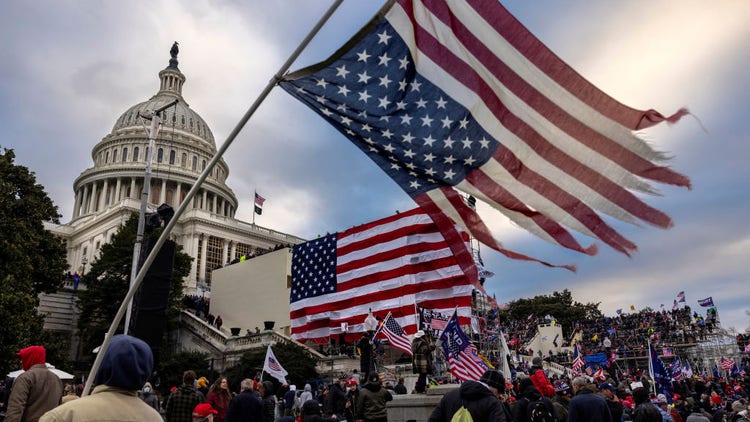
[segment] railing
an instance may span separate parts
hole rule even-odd
[[[228,336],[223,332],[211,326],[210,326],[190,312],[182,311],[181,316],[182,323],[184,323],[190,330],[213,346],[215,348],[222,351],[225,349]]]

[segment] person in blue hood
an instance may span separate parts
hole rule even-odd
[[[96,386],[90,395],[57,407],[41,416],[40,422],[54,422],[71,421],[82,422],[108,420],[162,422],[163,420],[158,412],[139,398],[137,393],[147,380],[153,370],[153,355],[149,346],[143,341],[137,338],[125,335],[115,335],[106,351],[94,380]]]

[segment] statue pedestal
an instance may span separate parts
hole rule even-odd
[[[425,422],[429,417],[442,398],[444,394],[460,386],[459,384],[438,385],[427,389],[427,394],[416,394],[394,395],[393,400],[387,403],[387,413],[389,422]]]

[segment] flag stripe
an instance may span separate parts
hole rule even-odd
[[[499,123],[530,146],[534,152],[544,152],[541,157],[563,171],[557,173],[556,183],[562,183],[567,190],[587,199],[604,212],[625,221],[631,220],[630,215],[634,215],[652,224],[662,227],[669,227],[672,221],[664,214],[647,206],[626,190],[563,153],[505,107],[508,102],[504,102],[492,94],[492,86],[476,73],[475,68],[454,55],[451,49],[444,47],[430,34],[421,27],[417,27],[416,39],[418,51],[425,54],[434,60],[438,69],[447,69],[451,71],[451,76],[457,79],[461,84],[475,93],[496,116],[503,116]],[[507,168],[516,170],[517,176],[526,176],[525,180],[516,179],[530,186],[538,186],[537,190],[541,193],[550,188],[559,189],[530,169],[525,169],[525,164],[516,158],[511,151],[501,144],[495,153],[495,158]],[[572,202],[564,208],[579,208],[580,201],[570,194],[567,200]],[[592,157],[587,162],[602,162],[601,157]],[[600,223],[595,219],[588,227],[600,227]],[[551,166],[540,166],[541,171],[552,170]],[[560,110],[547,110],[550,115]],[[611,203],[611,199],[618,202],[617,206]],[[620,207],[630,208],[629,213],[627,209],[616,209]],[[576,151],[576,155],[581,155],[582,151]],[[414,20],[412,15],[412,24],[417,24]],[[551,197],[557,196],[552,192]],[[587,209],[593,214],[593,210]]]
[[[601,92],[597,102],[585,105],[572,95],[580,92],[581,84],[576,85],[573,91],[568,91],[534,65],[505,38],[508,33],[507,28],[499,26],[498,21],[507,17],[515,21],[503,7],[490,7],[474,4],[490,11],[490,15],[479,15],[468,4],[427,1],[426,6],[437,18],[451,27],[462,47],[472,52],[477,61],[486,63],[486,67],[492,70],[492,75],[521,100],[519,104],[531,106],[543,119],[533,119],[542,126],[547,121],[589,148],[621,166],[634,174],[662,182],[688,186],[689,180],[665,167],[654,166],[651,162],[622,145],[626,143],[650,159],[663,159],[663,155],[654,151],[632,134],[631,127],[623,127],[608,119],[600,117],[600,112],[606,109],[605,99],[616,105],[623,106]],[[588,163],[596,167],[601,162],[600,171],[606,168],[601,160]],[[536,39],[520,25],[516,28],[526,33],[524,37]],[[591,84],[580,78],[580,82],[595,89]],[[555,143],[565,151],[566,143]],[[551,56],[557,64],[564,64],[558,58]],[[581,151],[566,151],[577,156]],[[642,115],[643,112],[624,107]],[[550,136],[550,141],[554,143],[555,136]],[[499,36],[489,37],[495,31]],[[609,139],[604,133],[614,138]]]
[[[431,214],[435,214],[434,218],[437,222],[441,218],[449,219],[458,223],[467,226],[474,237],[478,240],[495,249],[506,256],[512,259],[534,261],[550,267],[561,267],[575,270],[574,266],[560,266],[551,264],[504,248],[500,242],[495,241],[484,224],[475,212],[471,211],[462,201],[458,200],[458,194],[451,188],[445,187],[443,188],[434,190],[421,195],[414,199],[417,203]],[[468,222],[464,217],[468,217]]]
[[[512,70],[506,62],[512,63],[517,51],[510,49],[498,52],[504,56],[502,60],[485,46],[462,24],[460,18],[451,14],[445,2],[428,2],[426,9],[416,8],[411,15],[414,24],[421,23],[419,29],[423,31],[416,37],[419,50],[434,59],[440,67],[451,70],[452,75],[477,92],[489,107],[501,105],[500,110],[511,113],[503,116],[517,118],[545,135],[544,143],[548,142],[555,147],[548,150],[550,159],[564,151],[607,173],[624,179],[621,183],[630,188],[650,191],[648,186],[621,169],[612,169],[609,159],[635,174],[655,178],[663,172],[674,173],[669,169],[658,167],[631,152],[580,122],[546,97]],[[435,39],[450,31],[454,32],[454,38],[441,37],[442,45]],[[634,138],[628,129],[620,128],[619,134]],[[475,19],[469,23],[479,27],[483,20]],[[450,27],[440,28],[440,20],[449,22]],[[493,29],[487,27],[488,31],[476,30],[476,34],[485,34]],[[455,8],[461,11],[461,4],[456,3]],[[665,177],[662,181],[671,182],[672,178]],[[577,109],[572,104],[567,109]],[[437,19],[430,19],[434,12]],[[536,147],[534,151],[546,151]],[[523,72],[528,68],[521,65]],[[503,38],[493,37],[501,42]],[[451,53],[457,51],[460,57]],[[523,131],[514,130],[518,135]],[[610,122],[609,127],[615,126]]]
[[[293,261],[293,274],[290,313],[292,337],[301,341],[310,340],[317,341],[326,339],[334,333],[341,333],[341,323],[348,323],[347,341],[355,339],[358,333],[363,331],[363,320],[370,310],[385,313],[389,310],[407,333],[416,332],[415,304],[427,304],[434,309],[453,310],[458,305],[462,320],[469,320],[473,287],[440,234],[437,227],[421,209],[415,209],[356,227],[337,234],[295,246]],[[326,277],[332,277],[334,288],[327,290]],[[336,248],[328,256],[324,250],[330,243]],[[327,271],[328,264],[335,275],[331,276]],[[467,248],[463,240],[459,243]]]
[[[391,346],[396,348],[410,355],[414,355],[411,349],[411,341],[406,337],[403,329],[393,317],[390,312],[383,321],[380,332],[382,332],[388,340]]]
[[[612,170],[611,164],[595,157],[588,160],[579,150],[564,152],[557,150],[557,145],[553,146],[549,145],[547,139],[553,140],[559,137],[549,135],[544,139],[526,123],[522,122],[504,108],[503,104],[509,104],[490,96],[490,86],[485,83],[473,88],[488,103],[493,102],[496,106],[496,115],[504,115],[503,124],[517,134],[525,133],[529,134],[525,141],[536,151],[547,151],[553,153],[545,157],[550,163],[562,169],[601,195],[602,211],[612,215],[628,217],[614,205],[605,208],[611,198],[618,206],[657,226],[666,227],[670,226],[670,219],[663,213],[648,206],[622,187],[585,166],[579,161],[572,158],[569,154],[574,154],[589,165],[596,166],[601,163],[599,171]],[[615,151],[620,145],[614,145],[603,149],[604,139],[597,139],[598,134],[586,133],[581,139],[606,152],[611,151],[611,155],[616,156],[626,154],[626,151]],[[545,115],[557,118],[565,113],[562,109],[553,110],[541,110],[540,116],[534,116],[534,121],[541,121]],[[468,86],[472,81],[467,79],[472,69],[466,68],[453,71],[455,76],[465,78],[461,81]],[[452,69],[463,64],[455,57],[450,63],[438,63],[443,67]],[[492,63],[492,67],[499,78],[507,74],[501,69],[496,69],[503,63]],[[435,53],[436,58],[449,61],[449,51],[440,51]],[[644,173],[653,176],[657,171],[650,164]],[[522,92],[529,93],[534,89],[524,86],[517,89]],[[503,150],[501,146],[496,155],[507,156],[508,152]],[[560,146],[570,145],[571,142],[560,143]],[[629,168],[634,174],[640,170]],[[630,188],[640,188],[637,183]],[[628,177],[627,173],[623,173],[621,177]],[[583,126],[579,130],[589,129]],[[475,80],[481,83],[481,78]],[[637,160],[644,161],[639,156]],[[603,195],[609,195],[608,199]]]
[[[488,203],[499,210],[522,227],[549,242],[556,243],[569,249],[591,255],[597,249],[590,246],[584,249],[570,233],[554,220],[539,212],[530,208],[526,204],[491,177],[484,171],[476,171],[467,176],[467,184],[462,190],[469,192],[476,192],[477,198]],[[492,236],[485,226],[483,230],[488,236]],[[579,227],[585,230],[583,226]]]
[[[468,2],[500,35],[533,64],[530,68],[529,73],[535,67],[539,69],[538,73],[553,80],[571,94],[603,115],[633,130],[646,128],[665,120],[673,121],[680,113],[666,118],[654,110],[641,111],[624,105],[618,102],[594,86],[558,57],[539,40],[535,37],[514,17],[504,8],[495,4],[488,6],[488,0],[468,0]],[[546,95],[557,97],[562,96],[561,92],[554,92]]]

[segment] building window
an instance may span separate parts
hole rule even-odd
[[[202,160],[202,171],[205,170],[206,166],[206,160]]]
[[[195,171],[197,170],[197,158],[195,155],[192,160],[192,170]]]
[[[181,122],[182,126],[185,126],[186,124],[186,120],[184,115],[182,116],[181,117]]]
[[[189,126],[192,130],[193,126],[193,120],[191,117],[189,120]]]
[[[253,246],[247,244],[241,243],[237,243],[234,257],[231,258],[234,259],[238,259],[243,255],[247,257],[251,256],[251,253],[253,249]]]
[[[118,159],[118,151],[116,148],[113,152],[113,163],[116,163]]]
[[[139,148],[137,145],[133,150],[133,161],[139,161]]]
[[[172,151],[171,149],[169,159],[169,163],[170,165],[174,165],[175,163],[175,159],[176,153],[173,149]]]
[[[162,148],[159,148],[157,154],[157,161],[158,163],[162,163],[163,161],[163,157],[164,153]]]
[[[122,160],[123,162],[127,162],[128,158],[128,148],[124,146],[122,156]]]
[[[185,153],[182,154],[181,166],[183,167],[187,167],[188,163],[187,154]]]
[[[106,151],[105,156],[105,164],[108,163],[109,163],[109,151]]]
[[[208,240],[206,258],[206,282],[210,287],[211,281],[211,274],[214,269],[222,267],[224,263],[222,262],[223,248],[223,239],[218,237],[209,236]]]

